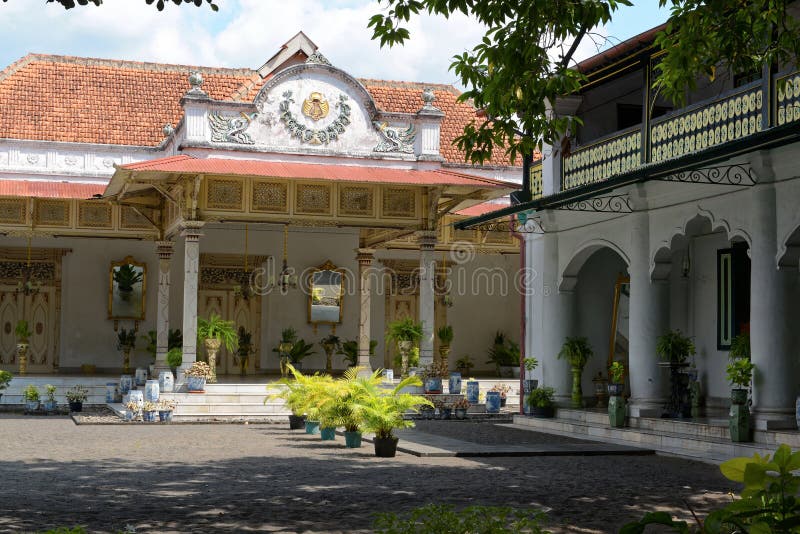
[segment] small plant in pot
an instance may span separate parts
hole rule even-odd
[[[132,421],[141,418],[141,407],[137,401],[131,400],[125,404],[124,420],[128,421]]]
[[[130,374],[130,352],[134,349],[136,341],[136,333],[135,329],[130,329],[130,330],[122,328],[117,334],[117,350],[120,350],[123,354],[123,374]]]
[[[357,340],[349,340],[342,343],[340,352],[338,353],[344,356],[344,361],[348,367],[356,367],[358,364],[358,355],[359,349]],[[369,353],[371,357],[375,354],[375,350],[378,344],[378,340],[370,340],[369,345]]]
[[[23,398],[26,404],[26,412],[34,412],[39,409],[40,398],[40,394],[37,387],[33,384],[29,384],[23,391]]]
[[[421,396],[400,392],[405,388],[411,386],[422,386],[419,378],[414,376],[404,378],[393,390],[373,392],[356,407],[362,415],[364,429],[375,434],[374,443],[376,457],[395,457],[399,438],[394,435],[393,430],[401,428],[409,428],[414,426],[414,422],[404,418],[405,414],[410,411],[417,412],[420,406],[433,406],[430,401]]]
[[[656,345],[656,352],[660,359],[674,366],[685,365],[689,356],[696,355],[696,349],[692,339],[684,335],[678,330],[671,330],[666,333],[658,337]]]
[[[211,373],[207,382],[212,383],[216,382],[216,377],[217,355],[221,346],[224,345],[228,351],[232,353],[236,351],[238,343],[238,337],[236,329],[233,322],[224,320],[217,314],[212,313],[207,320],[198,316],[197,334],[198,339],[203,341],[205,348]]]
[[[0,370],[0,399],[2,399],[2,391],[6,389],[13,378],[13,375],[9,372],[4,370]]]
[[[47,384],[44,386],[46,394],[46,399],[43,404],[46,412],[56,412],[58,404],[55,396],[57,389],[55,385]]]
[[[756,366],[749,359],[741,358],[735,358],[730,361],[726,368],[727,379],[733,387],[731,391],[731,400],[733,404],[743,405],[747,403],[749,388],[754,370]]]
[[[146,422],[156,422],[159,407],[158,403],[150,401],[145,401],[143,407],[143,420]]]
[[[182,348],[171,348],[167,354],[166,359],[167,364],[171,369],[174,375],[177,373],[177,369],[182,365]]]
[[[495,365],[499,376],[512,377],[519,377],[520,353],[519,345],[508,339],[505,333],[501,331],[497,331],[494,338],[493,344],[488,351],[489,359],[486,363],[491,363]]]
[[[471,370],[475,365],[472,359],[469,355],[465,355],[455,361],[456,369],[457,367],[463,378],[469,375]]]
[[[566,338],[561,350],[557,358],[566,360],[570,365],[573,378],[572,393],[571,400],[574,407],[579,408],[583,405],[582,384],[582,372],[586,364],[593,353],[587,338],[582,336],[575,336]]]
[[[452,325],[446,325],[439,328],[437,332],[437,336],[440,343],[439,347],[440,363],[445,370],[449,370],[449,364],[448,359],[451,349],[451,345],[454,338],[454,333]]]
[[[468,410],[470,406],[469,401],[465,397],[461,397],[453,404],[453,408],[456,419],[466,419]]]
[[[527,402],[531,409],[531,416],[542,418],[552,418],[554,415],[554,398],[555,390],[551,387],[544,386],[533,390],[528,395]]]
[[[507,400],[507,396],[511,391],[511,387],[505,384],[496,384],[488,391],[498,392],[500,396],[500,401],[501,407],[505,407]]]
[[[29,339],[34,334],[30,331],[28,323],[26,320],[19,320],[15,327],[15,333],[17,344],[16,348],[19,365],[19,373],[21,376],[26,374],[27,370],[27,354],[29,347]]]
[[[330,374],[333,370],[333,355],[341,351],[342,343],[340,338],[332,333],[322,339],[319,342],[323,349],[326,355],[326,372]]]
[[[281,331],[281,338],[278,346],[272,349],[272,351],[278,353],[281,376],[286,377],[289,373],[288,366],[290,363],[290,352],[298,337],[295,329],[291,327],[287,327]]]
[[[211,367],[207,363],[200,361],[196,361],[185,371],[188,393],[204,393],[205,384],[212,375]]]
[[[625,368],[623,363],[619,361],[614,361],[609,367],[609,375],[610,381],[607,387],[608,394],[611,396],[619,396],[623,394],[624,388]]]
[[[66,392],[66,397],[68,401],[70,410],[72,412],[81,412],[83,404],[88,399],[88,389],[81,385],[77,385]]]
[[[395,343],[400,354],[400,367],[402,376],[407,376],[410,365],[411,351],[422,338],[423,334],[422,325],[411,318],[394,320],[387,325],[386,337],[388,341]]]
[[[244,326],[240,326],[237,331],[238,335],[238,341],[237,354],[238,364],[240,368],[240,376],[246,376],[246,372],[249,362],[250,355],[255,352],[252,342],[252,334],[245,329]]]
[[[176,408],[177,404],[174,400],[170,400],[165,398],[161,398],[157,404],[157,409],[160,422],[171,422],[173,413]]]

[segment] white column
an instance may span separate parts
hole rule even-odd
[[[170,271],[174,243],[171,241],[157,241],[156,243],[159,260],[158,286],[156,332],[156,356],[155,369],[156,377],[162,371],[168,371],[169,367],[166,361],[166,357],[168,350],[169,329]]]
[[[751,293],[750,314],[751,359],[756,366],[753,387],[753,411],[757,428],[762,429],[790,428],[794,426],[794,406],[797,387],[791,329],[796,326],[789,323],[791,317],[787,297],[794,294],[792,287],[792,273],[777,269],[776,193],[774,183],[759,183],[752,189]],[[769,178],[765,172],[759,172],[759,178]]]
[[[536,264],[541,265],[541,319],[541,328],[539,334],[541,338],[542,353],[539,358],[543,385],[555,388],[556,401],[561,404],[570,402],[572,383],[571,371],[568,361],[557,358],[566,337],[575,335],[575,304],[574,283],[568,283],[564,289],[559,289],[559,268],[558,235],[553,231],[544,234],[541,240],[541,244],[537,249],[541,254],[541,258],[536,260]]]
[[[662,281],[652,281],[650,273],[649,214],[645,209],[631,214],[628,218],[631,222],[630,309],[629,338],[629,372],[631,391],[631,415],[635,417],[645,417],[660,416],[666,401],[666,388],[669,378],[668,371],[658,366],[659,361],[655,350],[657,338],[669,329],[669,311],[668,284]]]
[[[420,247],[420,269],[419,278],[420,288],[419,311],[419,319],[422,324],[423,336],[420,343],[420,365],[425,366],[433,363],[435,308],[435,295],[434,291],[435,277],[435,257],[436,231],[419,231],[417,236]]]
[[[184,221],[182,234],[185,238],[184,251],[184,281],[183,304],[183,326],[182,330],[183,340],[183,356],[181,368],[186,370],[197,360],[197,315],[200,242],[201,232],[204,222],[198,221]]]
[[[371,324],[371,283],[372,269],[371,269],[375,251],[373,249],[359,248],[357,251],[357,259],[359,267],[360,293],[360,312],[358,342],[358,367],[362,368],[361,374],[367,375],[372,373],[370,358]]]

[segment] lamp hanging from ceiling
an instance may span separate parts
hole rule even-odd
[[[35,280],[34,275],[34,271],[31,260],[31,237],[29,234],[27,244],[27,261],[21,272],[21,279],[17,284],[16,292],[28,296],[34,295],[39,292],[41,285],[40,281]]]
[[[297,288],[298,277],[294,274],[294,270],[288,266],[288,224],[284,224],[284,230],[283,253],[282,266],[280,271],[277,275],[277,277],[271,277],[269,284],[270,289],[276,288],[285,294],[288,290]]]

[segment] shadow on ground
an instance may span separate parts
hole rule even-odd
[[[357,450],[344,449],[341,436],[333,443],[319,441],[319,437],[268,426],[250,426],[242,437],[264,443],[265,454],[237,457],[236,441],[225,448],[225,456],[213,461],[193,459],[193,450],[202,450],[207,443],[196,442],[172,462],[148,461],[148,451],[163,445],[149,439],[138,453],[119,458],[113,440],[108,440],[105,459],[65,461],[46,460],[0,461],[0,531],[34,531],[60,525],[84,525],[91,531],[116,532],[131,524],[140,532],[369,532],[376,512],[403,511],[432,502],[454,504],[457,508],[474,504],[551,507],[550,518],[554,532],[615,532],[619,526],[649,510],[662,509],[690,517],[683,500],[689,501],[699,514],[724,499],[729,486],[715,466],[667,457],[587,457],[460,459],[456,458],[424,459],[401,455],[394,459],[374,459],[370,443]],[[108,435],[120,440],[130,439],[131,426],[123,432]]]

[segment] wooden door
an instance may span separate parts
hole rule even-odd
[[[39,288],[38,292],[28,296],[16,292],[16,287],[0,284],[0,329],[3,333],[0,337],[0,368],[14,372],[18,371],[18,362],[16,356],[16,343],[15,328],[19,320],[26,319],[32,334],[29,343],[27,373],[52,373],[57,365],[57,342],[58,324],[56,294],[56,288],[44,286]]]

